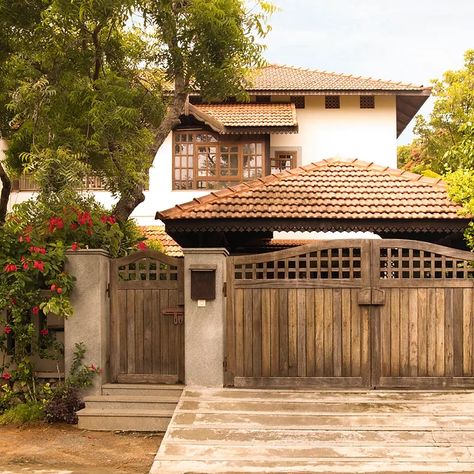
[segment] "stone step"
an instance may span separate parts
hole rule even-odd
[[[124,395],[133,397],[138,396],[171,397],[176,397],[176,401],[178,401],[184,388],[184,385],[147,384],[104,384],[102,387],[102,395]]]
[[[78,412],[79,419],[78,428],[81,429],[99,431],[134,431],[157,432],[165,432],[173,414],[174,409],[162,410],[149,410],[113,409],[105,410],[90,408],[86,407]]]
[[[141,396],[119,395],[112,395],[90,396],[84,398],[87,408],[106,410],[114,410],[118,409],[125,410],[174,410],[177,404],[179,397],[165,397],[160,395],[156,396]]]

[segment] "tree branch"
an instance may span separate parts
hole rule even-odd
[[[2,162],[0,160],[0,178],[2,185],[2,189],[0,195],[0,224],[4,224],[6,217],[7,212],[7,208],[12,186],[11,181],[6,172]]]

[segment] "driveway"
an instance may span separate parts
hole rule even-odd
[[[335,392],[321,391],[220,389],[201,389],[189,387],[184,391],[151,470],[152,474],[177,473],[250,473],[255,472],[278,473],[400,473],[404,472],[435,473],[474,472],[474,392],[464,391],[451,392],[433,391],[339,391]]]

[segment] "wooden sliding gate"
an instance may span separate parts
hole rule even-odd
[[[403,240],[340,240],[325,241],[272,253],[232,257],[228,259],[227,286],[226,384],[242,387],[384,387],[411,388],[474,387],[474,256],[470,253],[423,242]]]
[[[182,259],[169,257],[159,252],[149,250],[121,258],[112,260],[110,270],[111,322],[110,327],[110,354],[112,381],[122,383],[175,383],[184,381],[184,280]]]

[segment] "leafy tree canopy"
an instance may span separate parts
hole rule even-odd
[[[274,6],[260,0],[254,5],[242,0],[56,0],[30,1],[26,0],[0,0],[0,134],[9,141],[6,166],[10,175],[20,174],[25,169],[32,172],[50,170],[49,185],[54,187],[55,168],[62,165],[72,173],[84,174],[93,171],[103,178],[108,188],[119,199],[114,212],[123,221],[143,199],[143,188],[156,151],[178,121],[188,94],[193,88],[198,89],[206,100],[219,100],[229,96],[244,97],[244,86],[248,69],[262,64],[260,39],[269,30],[265,20]],[[0,169],[0,177],[5,185],[4,174]]]

